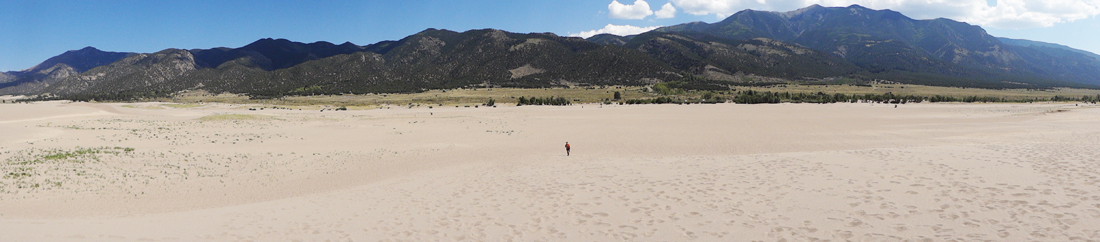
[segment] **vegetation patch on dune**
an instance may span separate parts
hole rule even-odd
[[[135,149],[127,147],[103,147],[87,148],[77,147],[71,150],[63,149],[49,149],[33,150],[23,153],[19,153],[15,156],[5,160],[4,165],[29,165],[56,162],[68,162],[83,163],[89,161],[99,161],[99,154],[108,154],[117,155],[126,152],[131,152]]]
[[[202,104],[194,103],[174,103],[172,104],[162,104],[161,106],[173,108],[193,108],[200,107],[204,106]]]
[[[0,170],[4,171],[0,180],[0,193],[9,193],[20,189],[59,188],[65,181],[72,180],[66,175],[71,174],[77,176],[84,176],[91,170],[84,163],[99,163],[104,156],[119,156],[133,152],[134,148],[124,147],[99,147],[89,148],[77,147],[73,149],[33,149],[17,152],[12,156],[0,163]]]
[[[126,104],[128,105],[123,105],[121,106],[127,108],[146,109],[164,109],[164,107],[152,105],[132,105]]]

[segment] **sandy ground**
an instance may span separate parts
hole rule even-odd
[[[173,106],[160,103],[110,104],[47,102],[0,105],[0,241],[461,241],[689,241],[986,241],[1100,241],[1100,108],[1067,104],[941,104],[875,105],[867,104],[679,105],[458,108],[400,108],[344,111],[294,110],[223,104]],[[566,157],[563,146],[568,141],[573,147],[573,155]]]

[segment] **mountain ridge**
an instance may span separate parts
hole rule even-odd
[[[12,71],[0,73],[0,95],[7,94],[30,93],[57,82],[64,78],[100,66],[115,62],[136,53],[126,52],[107,52],[89,46],[78,50],[71,50],[50,58],[32,67],[19,71]]]
[[[934,72],[939,69],[948,68],[940,75],[955,75],[959,72],[982,72],[967,75],[978,76],[1007,72],[1016,76],[1055,80],[1061,80],[1093,85],[1100,84],[1095,76],[1100,75],[1100,62],[1087,63],[1079,58],[1062,63],[1044,64],[1034,59],[1024,59],[1020,49],[1015,47],[1030,48],[1025,46],[1014,46],[1003,43],[980,27],[944,18],[925,20],[915,20],[893,10],[873,10],[857,5],[845,7],[823,7],[817,4],[802,9],[786,12],[744,10],[714,24],[690,23],[660,28],[653,31],[668,32],[692,32],[709,34],[724,38],[736,39],[769,38],[801,45],[821,51],[834,53],[864,68],[883,71],[896,71],[904,69],[916,69],[922,72]],[[905,63],[905,67],[881,65],[884,63]],[[1085,71],[1078,74],[1064,74],[1070,70]],[[849,57],[854,48],[859,54]],[[929,59],[950,62],[946,65]],[[1057,57],[1045,59],[1058,61]],[[899,57],[891,53],[903,53]]]
[[[1063,45],[1059,44],[1037,41],[1022,39],[1016,39],[1001,37],[997,37],[997,39],[1006,44],[1026,47],[1035,46],[1052,48],[1066,50],[1083,54],[1100,60],[1100,55],[1089,51],[1078,49]]]
[[[672,81],[695,82],[701,85],[722,86],[769,82],[814,82],[842,78],[870,81],[881,80],[927,85],[996,88],[1100,87],[1100,60],[1086,52],[1050,43],[1006,40],[988,35],[981,27],[947,19],[915,20],[892,10],[873,10],[857,5],[841,8],[816,5],[789,12],[744,10],[716,23],[693,22],[660,28],[640,35],[622,36],[603,34],[584,39],[547,33],[515,33],[494,29],[482,29],[460,32],[430,28],[397,40],[388,40],[362,46],[347,42],[338,45],[323,41],[303,43],[282,39],[263,38],[238,48],[168,49],[149,54],[113,52],[112,57],[124,56],[108,63],[70,60],[72,56],[97,56],[93,47],[69,51],[25,71],[36,70],[35,79],[25,72],[0,72],[0,94],[28,94],[42,97],[121,100],[169,95],[180,91],[200,89],[216,93],[228,92],[263,97],[351,93],[407,92],[474,86],[489,87],[541,87],[585,85],[642,85]]]
[[[267,70],[252,62],[263,59],[246,56],[227,61],[215,68],[199,65],[199,58],[191,58],[175,64],[154,61],[144,54],[86,72],[43,90],[43,94],[61,97],[121,99],[162,95],[182,90],[201,89],[217,93],[228,92],[264,97],[295,95],[384,92],[416,92],[431,89],[483,86],[546,87],[574,83],[612,85],[617,84],[641,85],[678,77],[670,67],[643,54],[615,46],[605,46],[589,42],[583,39],[540,33],[520,34],[491,29],[471,30],[462,33],[446,30],[429,29],[396,41],[382,42],[362,48],[383,52],[361,51],[310,60],[287,68]],[[198,68],[176,72],[180,63]],[[163,73],[173,74],[157,76],[157,81],[141,81]],[[171,50],[180,54],[197,51]],[[155,65],[141,65],[148,62]]]

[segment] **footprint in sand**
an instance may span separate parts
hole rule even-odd
[[[865,224],[864,223],[864,222],[858,219],[853,219],[849,221],[845,224],[845,225],[849,227],[858,227]]]
[[[835,238],[846,240],[853,237],[853,233],[850,231],[835,231],[834,235],[832,236]]]

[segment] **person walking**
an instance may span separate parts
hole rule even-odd
[[[567,152],[567,156],[571,155],[570,154],[571,147],[569,143],[567,142],[566,141],[565,148]]]

